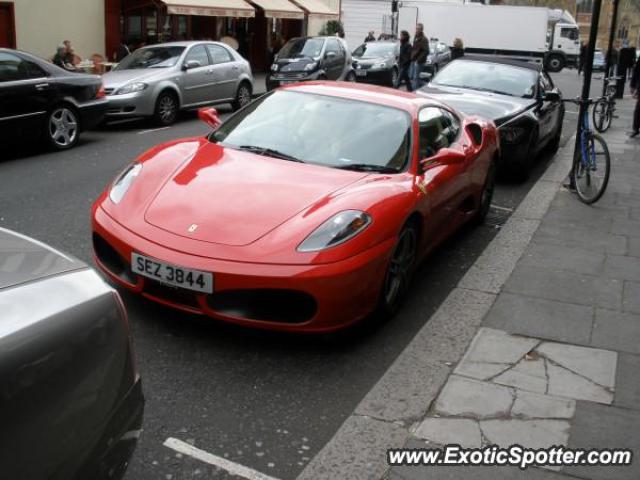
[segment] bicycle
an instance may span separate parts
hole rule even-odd
[[[610,77],[604,79],[605,85],[605,95],[597,100],[594,105],[592,115],[593,123],[596,130],[601,133],[605,132],[610,128],[616,108],[615,97],[617,89],[617,83],[620,77]]]
[[[580,106],[584,104],[584,113],[582,117],[579,143],[580,149],[576,154],[580,159],[574,159],[571,175],[571,180],[579,199],[586,204],[592,204],[601,198],[606,189],[610,174],[610,154],[606,143],[603,138],[592,130],[589,121],[589,107],[595,103],[591,98],[585,101],[578,99],[564,99],[563,102],[572,103]]]

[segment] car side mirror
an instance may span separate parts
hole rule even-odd
[[[465,161],[466,157],[464,153],[458,150],[450,148],[441,148],[435,155],[421,160],[420,162],[423,172],[435,166],[456,164]]]
[[[186,61],[183,65],[183,70],[188,70],[200,67],[202,66],[200,62],[196,60],[188,60],[190,61]]]
[[[220,118],[216,109],[211,107],[203,107],[198,110],[198,115],[199,119],[208,125],[214,130],[218,128],[223,122]]]
[[[545,92],[547,93],[543,93],[542,98],[543,101],[554,102],[559,102],[561,99],[561,95],[557,92]]]
[[[336,57],[337,56],[335,52],[331,51],[330,52],[326,52],[325,57],[327,59],[331,59]]]

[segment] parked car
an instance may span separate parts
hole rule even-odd
[[[266,82],[267,90],[271,90],[279,86],[290,83],[314,80],[342,80],[355,82],[356,78],[352,63],[351,54],[344,40],[334,36],[329,37],[304,37],[291,39],[279,51],[267,75]]]
[[[451,61],[451,50],[445,43],[435,40],[430,40],[430,53],[427,59],[425,69],[428,72],[434,75],[448,63]]]
[[[560,144],[564,115],[561,93],[548,74],[535,64],[505,59],[467,56],[452,62],[436,75],[429,85],[417,93],[446,102],[468,115],[478,115],[492,120],[499,129],[501,146],[500,167],[521,179],[525,179],[533,162],[540,151],[545,148],[557,149]]]
[[[84,263],[37,241],[0,227],[0,415],[2,422],[0,433],[0,462],[3,478],[24,479],[79,480],[89,479],[106,480],[122,478],[140,433],[144,401],[131,347],[129,327],[123,305],[118,294]]]
[[[592,70],[595,71],[604,71],[606,67],[606,59],[604,54],[601,50],[597,50],[594,52],[594,56]]]
[[[0,139],[3,143],[25,136],[36,139],[42,139],[50,147],[57,150],[66,150],[76,145],[82,131],[90,129],[101,122],[106,112],[107,104],[101,78],[97,76],[67,71],[28,53],[4,48],[0,48],[0,126]]]
[[[196,108],[205,105],[231,103],[236,110],[250,103],[253,90],[253,78],[250,64],[234,50],[225,44],[218,42],[172,42],[141,48],[123,59],[114,70],[104,75],[105,87],[109,104],[107,115],[108,119],[115,119],[137,117],[152,117],[160,125],[170,125],[176,120],[179,110]]]
[[[354,50],[352,54],[353,60],[353,66],[356,75],[357,81],[361,82],[378,84],[390,86],[395,86],[397,82],[399,71],[398,65],[399,47],[399,42],[395,41],[376,41],[364,43]]]
[[[434,99],[375,86],[323,81],[282,87],[260,98],[222,124],[214,109],[203,109],[199,113],[215,131],[205,137],[175,141],[148,151],[126,168],[95,202],[92,212],[93,238],[96,263],[115,283],[149,299],[177,309],[256,328],[313,333],[333,331],[347,326],[376,311],[389,317],[399,308],[417,263],[440,242],[467,221],[482,221],[488,210],[494,186],[494,162],[498,153],[496,128],[489,122],[464,115]]]

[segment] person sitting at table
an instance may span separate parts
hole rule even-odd
[[[76,69],[72,64],[67,62],[67,47],[64,45],[59,45],[55,54],[52,60],[53,63],[63,69],[72,71]]]

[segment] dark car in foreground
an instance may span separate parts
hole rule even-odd
[[[103,120],[107,109],[106,95],[99,76],[67,71],[39,58],[24,52],[0,48],[0,141],[6,142],[15,138],[27,136],[33,138],[43,139],[47,145],[56,150],[65,150],[75,146],[82,131],[93,128]]]
[[[290,39],[279,51],[267,75],[266,82],[267,90],[271,90],[279,86],[291,83],[316,80],[341,80],[354,82],[356,79],[352,64],[351,54],[343,40],[334,36],[329,37],[303,37]]]
[[[84,263],[25,236],[0,228],[0,425],[0,464],[3,478],[33,480],[94,480],[120,479],[123,475],[140,433],[144,401],[130,343],[130,333],[124,308],[118,294]]]
[[[419,90],[419,94],[438,99],[469,115],[476,115],[492,120],[499,130],[501,149],[499,167],[520,179],[527,178],[529,170],[538,153],[546,148],[558,149],[561,138],[564,114],[561,94],[548,74],[537,65],[510,60],[465,57],[452,62],[434,77],[429,85]]]
[[[376,41],[364,43],[354,50],[352,54],[353,60],[353,67],[355,71],[357,82],[370,83],[389,86],[394,86],[397,82],[399,71],[398,63],[399,49],[399,42],[395,41]]]

